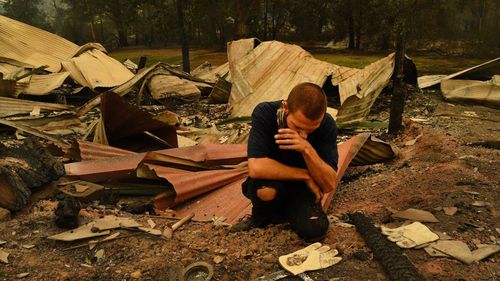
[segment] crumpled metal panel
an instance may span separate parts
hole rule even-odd
[[[67,105],[51,103],[40,102],[25,100],[18,99],[5,97],[0,97],[0,117],[4,117],[16,115],[21,114],[28,114],[33,111],[35,107],[40,108],[40,112],[43,113],[48,112],[69,110],[73,108]]]
[[[77,140],[72,146],[68,152],[68,156],[72,159],[79,161],[83,161],[103,159],[107,159],[111,157],[116,157],[120,156],[133,155],[137,153],[110,146],[97,143],[80,140]]]

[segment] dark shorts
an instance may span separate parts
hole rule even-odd
[[[301,181],[281,181],[261,180],[249,178],[242,184],[243,194],[252,201],[252,215],[254,219],[261,221],[263,225],[274,223],[289,222],[292,229],[300,236],[304,239],[312,241],[319,240],[324,237],[329,227],[329,223],[326,215],[319,204],[315,202],[315,196],[309,189],[305,183]],[[257,197],[257,190],[264,187],[271,187],[276,189],[277,193],[275,199],[271,201],[264,201]]]

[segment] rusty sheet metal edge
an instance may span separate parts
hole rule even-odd
[[[11,116],[19,114],[29,114],[36,107],[40,108],[40,112],[51,112],[56,111],[71,110],[72,106],[65,105],[61,104],[50,103],[40,102],[25,100],[15,99],[17,98],[0,97],[0,117],[4,117]]]

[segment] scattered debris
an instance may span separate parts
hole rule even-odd
[[[57,209],[55,211],[55,222],[58,227],[66,229],[73,229],[79,227],[79,213],[81,208],[81,204],[73,198],[66,198],[62,201],[59,201]]]
[[[215,264],[220,264],[224,259],[224,257],[220,256],[216,255],[218,256],[215,256],[213,260]]]
[[[450,216],[454,216],[458,210],[458,208],[456,207],[443,207],[443,210],[446,215]]]
[[[405,219],[422,222],[439,222],[439,220],[431,213],[427,211],[416,209],[410,208],[408,209],[403,211],[399,211],[391,215],[393,216],[391,217]]]
[[[27,272],[23,273],[21,273],[16,275],[16,277],[20,279],[28,276],[30,274]]]
[[[500,245],[481,245],[475,250],[471,252],[468,246],[464,242],[456,240],[440,240],[433,243],[428,247],[434,248],[433,249],[445,254],[467,264],[470,264],[476,261],[479,261],[487,257],[496,253],[500,252]]]
[[[99,262],[101,260],[104,258],[104,249],[102,249],[98,250],[95,254],[95,256]]]
[[[149,224],[150,228],[154,229],[156,225],[156,224],[152,219],[148,219],[147,222]]]
[[[405,146],[413,146],[418,140],[420,138],[424,135],[423,134],[419,134],[415,139],[410,140],[406,142],[405,141]]]
[[[59,184],[59,190],[64,193],[70,196],[83,202],[90,202],[101,199],[104,194],[104,186],[97,184],[89,182],[83,181],[74,181],[66,183],[62,184]]]
[[[33,189],[37,188],[44,184],[57,179],[65,174],[63,165],[59,162],[44,148],[38,143],[30,139],[26,139],[19,145],[8,147],[0,143],[0,207],[6,208],[10,210],[19,210],[26,205]]]
[[[10,211],[6,209],[0,207],[0,222],[3,221],[8,221],[10,219],[10,215],[11,215]]]
[[[30,244],[23,244],[22,247],[26,249],[31,249],[35,247],[36,247],[36,245]]]
[[[136,279],[140,279],[142,276],[142,274],[140,270],[138,270],[133,272],[129,275],[133,278]]]
[[[4,263],[8,264],[8,257],[10,254],[6,252],[1,249],[0,250],[0,261]]]
[[[162,231],[157,229],[150,228],[144,227],[138,227],[138,229],[147,233],[150,234],[157,236],[158,236],[162,235]]]
[[[488,202],[483,201],[479,201],[475,200],[477,201],[473,201],[471,205],[477,207],[487,207],[492,205]]]

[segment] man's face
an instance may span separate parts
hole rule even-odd
[[[297,110],[297,111],[292,113],[286,110],[287,116],[287,124],[288,128],[296,131],[302,138],[307,139],[307,136],[318,128],[322,122],[323,116],[316,120],[310,120],[303,114],[301,110]]]

